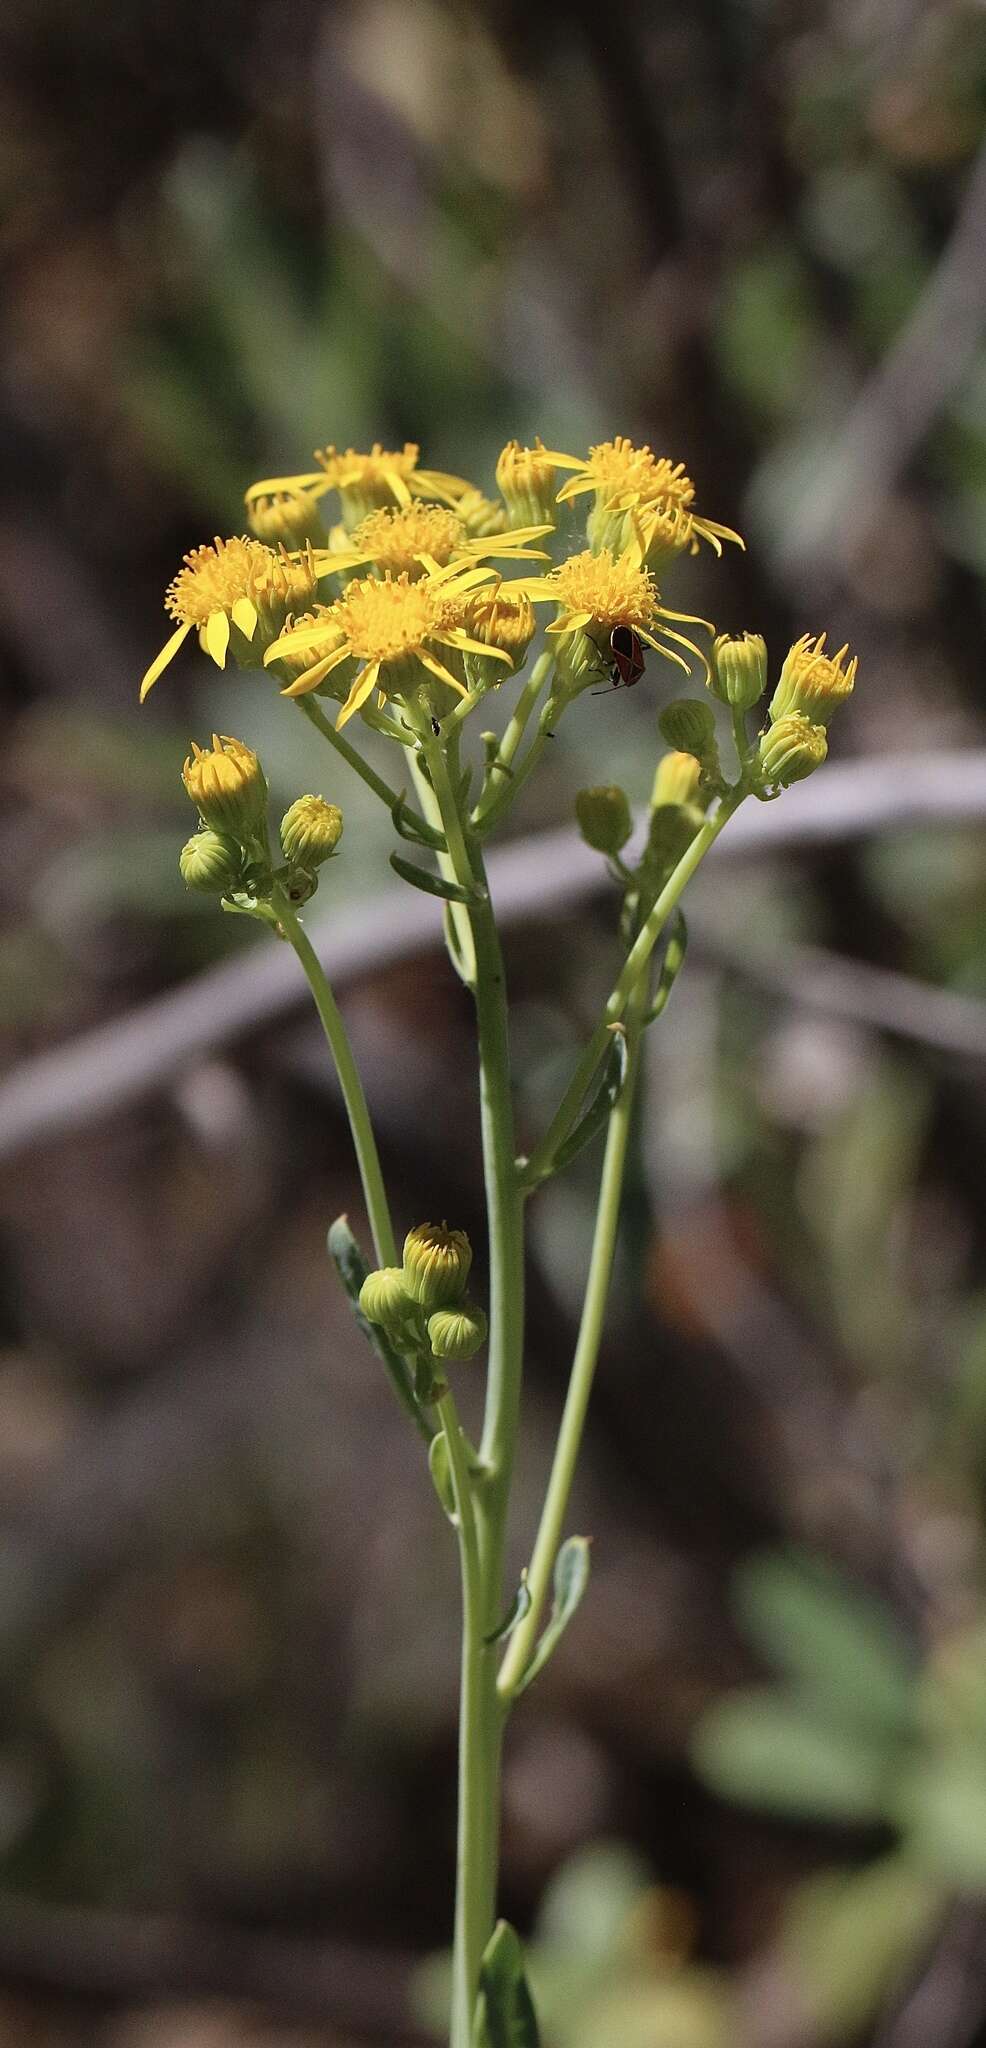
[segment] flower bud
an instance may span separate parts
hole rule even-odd
[[[672,805],[682,806],[690,804],[697,794],[701,777],[701,768],[695,757],[689,752],[674,751],[663,756],[658,764],[651,799],[652,810]]]
[[[626,844],[632,834],[632,817],[626,792],[618,785],[605,785],[583,789],[577,793],[575,801],[576,814],[581,835],[586,844],[598,852],[611,856],[617,855]]]
[[[205,829],[195,834],[186,842],[179,856],[179,868],[186,887],[197,892],[222,896],[235,887],[242,871],[243,857],[240,844],[228,834]]]
[[[761,635],[746,632],[741,638],[718,634],[714,642],[711,681],[711,687],[715,695],[736,710],[743,711],[751,709],[762,697],[767,681],[767,651],[765,641]]]
[[[334,853],[343,832],[343,815],[338,807],[315,795],[298,797],[283,816],[280,827],[280,841],[286,860],[307,869],[314,869]]]
[[[466,619],[466,630],[470,637],[508,655],[511,666],[470,653],[464,656],[465,673],[471,689],[499,683],[522,668],[536,630],[536,622],[532,605],[525,594],[513,597],[502,586],[480,592],[472,601]]]
[[[504,504],[489,499],[478,489],[470,488],[456,500],[455,511],[457,517],[465,527],[468,537],[475,539],[486,538],[502,532],[508,523]]]
[[[431,1315],[428,1321],[428,1335],[433,1355],[442,1360],[463,1361],[473,1358],[487,1338],[487,1319],[482,1310],[468,1303],[462,1303],[456,1307],[440,1309]]]
[[[202,750],[193,742],[191,755],[184,764],[182,777],[187,794],[197,806],[204,825],[220,832],[228,832],[241,841],[255,837],[265,824],[268,788],[257,755],[240,741],[227,735],[213,735],[212,750]]]
[[[761,738],[759,750],[760,771],[765,781],[783,788],[806,777],[825,761],[828,749],[825,728],[799,713],[776,720]]]
[[[472,1253],[468,1238],[464,1232],[449,1229],[446,1225],[423,1223],[410,1231],[405,1240],[403,1258],[403,1277],[405,1288],[412,1298],[428,1311],[446,1307],[459,1301],[465,1290],[472,1261]]]
[[[326,531],[317,500],[307,491],[286,486],[260,492],[255,486],[246,496],[248,519],[252,532],[270,547],[281,545],[289,551],[303,549],[308,542],[323,548],[326,543]]]
[[[826,725],[843,700],[852,693],[859,661],[854,657],[842,668],[848,652],[847,643],[833,657],[825,653],[825,633],[814,641],[806,634],[792,646],[784,662],[778,684],[769,707],[771,722],[800,714],[816,725]]]
[[[703,762],[716,754],[715,718],[709,703],[700,699],[681,699],[671,702],[659,716],[659,730],[671,749],[690,755]]]
[[[515,528],[556,522],[555,464],[538,436],[533,447],[522,447],[515,439],[508,442],[497,461],[496,480],[505,504],[510,525]]]
[[[368,1321],[384,1329],[387,1335],[397,1339],[404,1335],[414,1314],[414,1305],[407,1290],[402,1269],[395,1267],[387,1267],[370,1272],[363,1282],[359,1296],[359,1306]]]

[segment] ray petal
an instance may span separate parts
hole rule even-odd
[[[173,632],[145,673],[140,686],[140,702],[144,701],[151,688],[175,656],[192,628],[192,622],[184,622]]]
[[[204,639],[205,649],[219,668],[224,670],[230,637],[230,620],[225,610],[215,610],[210,614],[205,627]]]
[[[362,706],[371,694],[377,683],[380,666],[380,662],[371,662],[355,680],[349,696],[340,711],[336,721],[336,730],[340,729]]]

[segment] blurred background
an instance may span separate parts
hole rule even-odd
[[[8,0],[0,40],[3,307],[0,316],[0,684],[3,690],[0,1173],[0,2048],[350,2048],[435,2038],[452,1901],[456,1558],[409,1432],[361,1346],[324,1254],[327,1221],[360,1204],[343,1119],[293,963],[180,886],[175,859],[190,822],[177,774],[190,735],[232,729],[255,745],[285,800],[313,784],[310,730],[252,676],[222,676],[188,649],[139,714],[136,682],[166,633],[161,594],[187,546],[240,529],[247,482],[309,467],[315,445],[421,442],[423,462],[483,483],[509,434],[573,450],[623,432],[687,464],[707,515],[743,530],[749,551],[680,565],[668,601],[767,637],[776,658],[806,629],[852,642],[861,672],[823,776],[746,822],[694,898],[692,951],[650,1056],[612,1311],[572,1526],[593,1535],[594,1581],[577,1623],[514,1722],[507,1766],[502,1907],[528,1937],[549,2048],[967,2048],[986,2039],[986,737],[982,704],[986,546],[986,15],[980,0],[622,0],[499,0],[169,0]],[[326,761],[319,785],[347,808],[345,900],[366,903],[339,985],[379,1122],[400,1228],[435,1211],[482,1235],[469,1012],[435,943],[410,958],[387,865],[390,827]],[[525,1127],[537,1128],[615,957],[607,887],[574,899],[561,864],[532,853],[543,894],[507,930]],[[593,1160],[532,1204],[530,1347],[515,1562],[526,1555],[567,1372],[591,1218]],[[669,682],[652,665],[637,691],[579,704],[511,822],[518,839],[570,821],[575,788],[606,775],[646,799]]]

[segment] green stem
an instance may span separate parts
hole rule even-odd
[[[714,818],[704,823],[671,874],[637,936],[551,1124],[524,1167],[524,1181],[530,1189],[548,1174],[554,1154],[569,1132],[609,1041],[612,1026],[620,1021],[634,987],[642,975],[663,927],[686,885],[745,794],[741,787],[723,800]]]
[[[522,689],[495,756],[488,768],[483,791],[474,809],[471,822],[475,830],[485,833],[512,797],[513,772],[512,765],[543,685],[554,664],[555,657],[550,648],[540,656]]]
[[[480,1963],[493,1924],[495,1864],[491,1851],[496,1784],[490,1780],[499,1756],[493,1658],[485,1637],[483,1577],[468,1460],[453,1398],[448,1391],[437,1404],[446,1442],[457,1514],[462,1590],[462,1652],[461,1656],[455,1932],[453,1945],[452,2048],[470,2048]]]
[[[421,736],[432,777],[431,782],[423,775],[417,755],[411,755],[412,772],[422,809],[428,824],[441,831],[449,848],[448,831],[457,828],[459,842],[456,853],[438,851],[437,856],[439,870],[447,878],[461,882],[463,873],[471,872],[462,841],[461,821],[454,827],[450,824],[453,817],[458,821],[458,808],[453,799],[442,746],[422,730]],[[476,968],[472,929],[464,904],[449,902],[446,906],[446,935],[451,930],[455,944],[449,948],[457,973],[470,989],[474,988]],[[440,761],[445,781],[448,803],[442,805],[434,783],[435,761]]]
[[[489,1237],[490,1325],[486,1405],[481,1450],[482,1476],[475,1493],[476,1528],[481,1572],[484,1636],[494,1632],[502,1611],[506,1522],[519,1419],[523,1356],[524,1302],[523,1198],[515,1161],[516,1146],[511,1088],[505,970],[480,849],[461,817],[442,744],[425,740],[428,762],[457,881],[482,893],[467,909],[475,957],[474,993],[479,1054],[481,1124]],[[459,1884],[476,1903],[475,1924],[482,1922],[483,1947],[493,1927],[498,1856],[499,1785],[502,1715],[496,1693],[496,1661],[491,1649],[484,1647],[481,1673],[474,1673],[477,1740],[470,1739],[469,1784],[487,1816],[485,1833],[475,1832]],[[469,1989],[470,2023],[478,1984],[478,1955],[471,1953]],[[469,2048],[461,2004],[452,2048]]]
[[[627,1153],[639,1067],[642,1020],[648,994],[648,976],[643,974],[632,991],[627,1014],[628,1065],[623,1087],[609,1120],[586,1290],[563,1416],[528,1575],[531,1606],[512,1636],[499,1673],[498,1688],[502,1700],[509,1702],[529,1663],[560,1544],[600,1347],[613,1264]]]
[[[270,901],[277,919],[294,950],[305,973],[336,1066],[356,1154],[377,1260],[382,1267],[398,1264],[396,1243],[371,1121],[358,1070],[332,990],[317,955],[283,891],[275,890]]]

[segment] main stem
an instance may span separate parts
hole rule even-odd
[[[474,1501],[483,1618],[478,1641],[474,1615],[464,1600],[460,1743],[460,1858],[457,1895],[452,2048],[469,2048],[481,1956],[494,1924],[499,1827],[499,1787],[503,1716],[496,1685],[496,1647],[487,1641],[501,1618],[507,1512],[519,1420],[524,1322],[523,1198],[517,1167],[510,1071],[505,970],[480,850],[460,812],[442,744],[426,745],[429,767],[458,881],[481,892],[468,911],[475,957],[474,991],[479,1055],[481,1124],[489,1237],[490,1327],[486,1407]]]
[[[283,891],[276,891],[271,905],[305,972],[336,1067],[348,1117],[378,1264],[385,1267],[398,1264],[395,1238],[371,1121],[359,1074],[338,1007],[327,978],[316,953]]]

